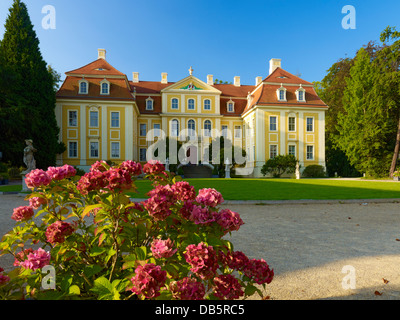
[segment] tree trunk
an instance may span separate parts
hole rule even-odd
[[[396,168],[396,165],[399,154],[400,142],[400,118],[399,116],[398,129],[396,138],[396,142],[393,157],[389,174],[390,178],[393,178],[393,174]]]

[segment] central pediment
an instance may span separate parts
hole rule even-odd
[[[161,93],[178,92],[183,93],[185,92],[192,93],[196,92],[201,93],[208,93],[221,94],[221,91],[216,89],[212,86],[211,86],[197,78],[192,75],[189,76],[161,90]]]

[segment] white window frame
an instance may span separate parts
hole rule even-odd
[[[89,158],[99,158],[100,151],[99,148],[99,141],[89,141]],[[92,149],[92,144],[97,144],[97,156],[92,154],[92,151],[96,151],[96,149]]]
[[[225,138],[229,137],[228,136],[228,125],[222,125],[221,128],[221,136]]]
[[[314,145],[306,145],[306,160],[310,161],[315,160],[315,154]],[[309,153],[309,148],[312,148],[311,155],[312,157],[311,158],[309,157],[310,151]]]
[[[277,89],[276,94],[277,92],[277,97],[278,101],[281,101],[286,102],[287,100],[286,93],[287,89],[282,86],[284,85],[281,85],[281,87]],[[281,92],[283,92],[283,98],[281,98]]]
[[[206,121],[205,119],[203,123],[204,135],[206,137],[211,137],[212,123],[212,121],[208,119],[206,119]],[[206,122],[208,126],[209,123],[209,128],[206,128]]]
[[[120,159],[121,157],[121,145],[119,141],[114,141],[110,142],[110,158],[113,159]],[[113,153],[113,146],[117,146],[116,145],[118,146],[118,154],[116,157]]]
[[[279,152],[278,145],[276,144],[270,144],[269,147],[269,158],[272,159],[276,157],[278,154],[279,156]],[[271,156],[272,152],[272,147],[276,147],[276,149],[275,153],[276,153],[274,157]]]
[[[209,99],[204,99],[203,102],[203,109],[206,110],[211,110],[211,100]],[[207,104],[205,103],[208,102],[208,107],[206,107]]]
[[[187,123],[188,135],[189,136],[194,136],[196,132],[196,120],[192,119],[189,119]],[[193,128],[190,127],[193,126]]]
[[[296,90],[296,97],[298,102],[306,102],[305,95],[306,97],[306,92],[304,88],[303,89],[301,85],[300,84],[300,88]],[[300,92],[302,92],[302,96],[301,98],[303,99],[300,99]]]
[[[79,83],[79,94],[88,94],[89,90],[89,82],[86,80],[84,79],[80,79],[78,83]],[[86,84],[86,91],[82,91],[82,89],[81,84],[84,83]]]
[[[235,109],[235,102],[231,100],[230,99],[227,103],[227,112],[233,113]],[[232,106],[231,110],[230,107],[230,106]]]
[[[171,109],[178,110],[179,108],[179,99],[177,98],[171,98]],[[174,107],[174,100],[176,100],[176,107]]]
[[[269,118],[269,131],[272,132],[277,132],[278,130],[278,116],[274,115],[270,115]],[[273,118],[277,119],[276,120],[275,125],[275,129],[271,129],[271,123],[272,125],[271,120]]]
[[[314,132],[314,128],[315,124],[314,117],[306,117],[306,132]],[[312,130],[309,130],[308,125],[308,119],[311,119],[312,120],[311,127],[312,125]]]
[[[290,116],[288,116],[288,132],[296,132],[296,117]],[[293,122],[294,129],[291,130],[290,126],[291,127],[290,119],[294,119],[294,124]]]
[[[120,112],[118,111],[110,111],[110,128],[120,128]],[[118,114],[118,120],[117,118],[118,124],[117,126],[113,125],[113,117],[112,119],[113,114]]]
[[[296,156],[297,150],[297,146],[293,144],[289,144],[288,147],[288,155],[293,154],[293,156],[297,157]],[[290,150],[292,146],[294,149],[294,153],[290,153]]]
[[[196,103],[195,99],[191,98],[190,98],[188,99],[187,100],[187,109],[190,110],[195,110],[196,108]],[[192,108],[190,102],[192,101],[193,103]]]
[[[242,138],[242,126],[238,125],[235,125],[234,128],[234,137],[235,139],[239,139]]]
[[[173,137],[178,137],[180,132],[179,129],[180,131],[180,124],[178,119],[172,119],[170,122],[170,127],[171,125],[170,129],[171,135]],[[174,128],[174,125],[176,125],[176,128]]]
[[[155,123],[153,124],[154,136],[157,137],[161,137],[161,124],[157,123]]]
[[[100,82],[100,94],[103,95],[110,95],[110,82],[107,80],[105,79]],[[107,86],[107,92],[103,92],[103,84],[106,84]]]
[[[79,150],[78,148],[79,146],[78,141],[68,141],[68,158],[72,159],[76,159],[78,158],[78,154]],[[75,144],[76,146],[76,150],[75,148],[76,155],[74,156],[73,154],[71,157],[71,150],[72,152],[71,144]]]
[[[144,123],[139,123],[139,136],[144,137],[146,136],[147,132],[147,125]],[[142,131],[144,130],[144,131],[144,135]],[[143,128],[144,126],[144,129]]]
[[[78,127],[78,122],[79,124],[78,117],[78,110],[70,110],[66,111],[68,112],[68,127],[74,127],[74,128]],[[72,121],[71,114],[71,113],[75,113],[76,115],[75,119],[76,123],[71,125],[71,119]]]
[[[97,110],[89,110],[89,127],[92,128],[98,128],[99,126],[99,111]],[[92,113],[97,113],[97,118],[92,118]],[[94,125],[92,124],[92,120],[96,120],[96,125]]]
[[[146,100],[146,108],[144,109],[149,110],[153,110],[154,108],[154,100],[150,97],[149,96]]]

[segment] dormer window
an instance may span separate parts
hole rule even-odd
[[[281,86],[278,90],[277,88],[277,97],[279,101],[286,101],[286,91],[287,89],[283,87],[282,83]]]
[[[301,87],[303,86],[301,85],[300,84],[300,88],[296,90],[296,95],[298,103],[299,102],[306,102],[305,97],[305,89]]]
[[[154,100],[150,97],[149,96],[146,100],[146,110],[153,110],[153,108]]]
[[[231,98],[227,103],[227,111],[230,112],[234,112],[234,106],[235,104],[233,100],[232,102]]]
[[[85,80],[83,79],[79,81],[79,94],[88,94],[88,82]]]
[[[109,95],[110,93],[110,84],[105,78],[104,80],[100,82],[100,93],[103,95]]]

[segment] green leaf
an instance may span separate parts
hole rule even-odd
[[[90,211],[92,211],[93,210],[101,207],[101,205],[97,204],[93,204],[95,205],[90,205],[85,208],[82,213],[82,218],[83,218],[87,215],[89,215]]]
[[[90,290],[93,292],[98,295],[98,300],[120,300],[120,295],[117,289],[111,284],[109,280],[104,277],[100,277],[94,281],[94,287]],[[118,285],[118,283],[115,284]]]
[[[95,256],[101,255],[103,253],[107,251],[107,249],[106,248],[102,248],[96,246],[91,249],[90,256],[94,257]]]
[[[135,252],[137,256],[137,259],[140,260],[145,260],[147,256],[147,248],[144,246],[140,247],[136,247],[135,249]]]
[[[73,285],[69,287],[69,294],[74,295],[80,295],[80,289],[77,285]]]
[[[96,265],[93,265],[85,266],[84,271],[83,271],[86,277],[91,277],[96,274],[102,270],[102,267],[98,265],[94,264]]]

